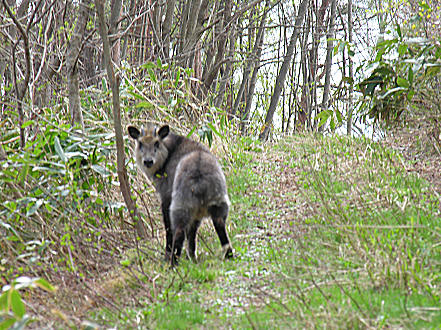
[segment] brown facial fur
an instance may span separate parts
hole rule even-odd
[[[152,182],[155,174],[157,172],[161,169],[164,163],[168,156],[168,151],[161,139],[159,137],[145,136],[141,136],[137,141],[136,149],[135,153],[136,157],[136,162],[138,166]]]

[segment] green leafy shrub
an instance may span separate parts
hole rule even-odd
[[[25,304],[19,292],[19,290],[36,288],[37,287],[49,292],[54,292],[55,288],[47,281],[41,278],[19,277],[13,281],[11,285],[7,285],[3,287],[3,292],[0,296],[0,329],[22,329],[33,320],[26,313],[26,309]]]
[[[84,134],[65,124],[58,125],[49,120],[32,123],[35,134],[29,139],[25,148],[21,149],[14,143],[5,144],[6,158],[0,161],[0,183],[2,187],[0,194],[0,243],[4,251],[2,263],[8,278],[12,275],[18,275],[31,270],[38,273],[38,269],[45,264],[50,264],[53,269],[76,269],[76,263],[82,264],[85,260],[79,260],[87,249],[79,249],[79,245],[89,245],[91,249],[101,251],[105,245],[102,231],[117,229],[112,217],[122,212],[122,204],[112,196],[116,180],[116,169],[112,160],[113,134],[103,133],[97,129],[89,130]],[[10,141],[19,132],[11,130],[3,136]]]
[[[361,81],[358,86],[364,97],[360,107],[362,115],[378,121],[384,121],[387,125],[399,117],[412,101],[415,94],[426,88],[431,78],[438,75],[441,67],[441,46],[432,40],[425,38],[405,36],[400,25],[396,25],[395,38],[379,41],[374,50],[376,56],[365,66],[359,66],[359,70],[370,72],[369,76]]]

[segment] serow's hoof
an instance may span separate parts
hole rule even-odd
[[[179,259],[178,261],[179,257],[178,259],[175,255],[173,258],[171,258],[170,264],[171,268],[177,267],[179,263]]]
[[[164,256],[164,260],[166,263],[170,263],[171,259],[171,252],[167,251],[166,251]]]
[[[231,247],[232,246],[228,246],[224,247],[224,259],[232,259],[234,258],[233,251]]]

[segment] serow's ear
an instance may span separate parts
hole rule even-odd
[[[128,126],[128,132],[130,137],[136,140],[138,139],[141,134],[139,130],[136,127],[132,126]]]
[[[159,129],[157,133],[160,138],[163,139],[168,135],[170,130],[168,125],[165,125],[163,126]]]

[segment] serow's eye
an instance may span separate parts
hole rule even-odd
[[[155,149],[158,149],[159,147],[159,143],[157,140],[154,144]]]
[[[138,146],[141,151],[143,148],[143,144],[139,142],[139,146]]]

